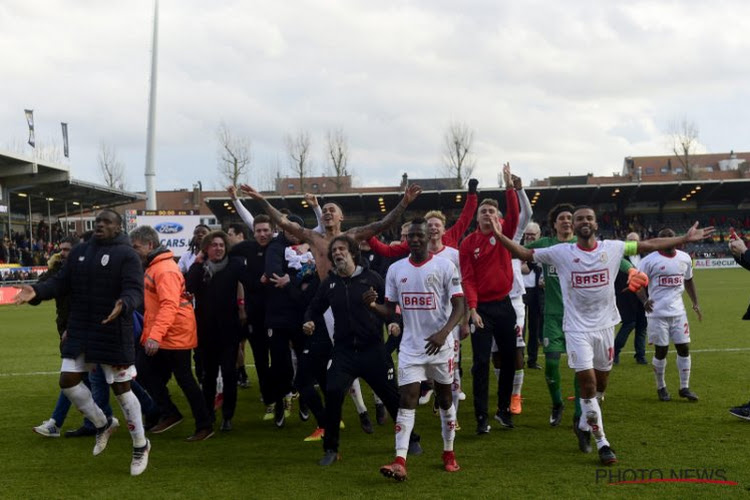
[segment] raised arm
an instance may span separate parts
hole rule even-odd
[[[413,202],[422,191],[421,187],[415,184],[408,186],[404,194],[403,198],[398,205],[381,220],[363,226],[350,229],[346,233],[354,238],[358,241],[366,240],[380,233],[389,228],[399,221],[409,204]]]
[[[243,193],[260,202],[264,210],[279,229],[287,231],[299,239],[308,242],[312,240],[314,232],[288,220],[285,215],[280,212],[268,202],[266,198],[256,190],[247,184],[242,184],[240,187]]]
[[[525,261],[532,261],[534,254],[533,250],[528,249],[512,240],[505,235],[502,226],[499,221],[493,219],[493,232],[496,238],[506,247],[513,257]]]
[[[503,173],[506,185],[506,211],[503,220],[502,231],[509,238],[513,238],[519,225],[519,205],[517,193],[514,188],[509,162],[503,165]]]
[[[711,226],[704,228],[699,228],[696,221],[693,226],[689,229],[687,233],[681,236],[662,238],[655,238],[637,242],[637,253],[645,253],[672,248],[690,242],[700,241],[712,235],[715,227]]]
[[[312,230],[322,235],[325,231],[323,224],[323,215],[322,210],[318,202],[316,195],[309,193],[305,193],[304,198],[308,203],[313,210],[316,217],[317,226]]]
[[[382,242],[377,238],[373,236],[367,240],[368,244],[375,253],[381,256],[393,258],[402,257],[408,255],[410,251],[407,243],[404,241],[396,245],[389,245]]]
[[[254,228],[254,218],[244,205],[241,200],[237,197],[236,188],[235,186],[230,186],[226,188],[231,198],[233,204],[238,214],[244,223],[248,226],[251,233],[253,232]]]
[[[521,242],[525,229],[532,217],[533,213],[533,209],[526,193],[522,186],[521,178],[513,175],[513,181],[516,192],[518,196],[519,208],[520,208],[519,215],[519,221],[513,239],[514,242],[519,243]]]
[[[457,247],[462,235],[466,232],[474,218],[478,204],[477,188],[478,184],[478,180],[473,178],[469,180],[467,197],[463,208],[459,218],[454,225],[447,229],[443,239],[444,245]]]

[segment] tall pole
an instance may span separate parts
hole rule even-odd
[[[156,210],[157,206],[155,183],[155,178],[156,174],[153,162],[154,137],[155,133],[156,97],[157,73],[158,37],[158,0],[155,0],[152,47],[151,73],[147,136],[147,144],[145,174],[146,193],[147,197],[146,206],[146,210]]]

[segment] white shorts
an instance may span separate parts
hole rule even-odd
[[[592,368],[599,371],[610,371],[612,367],[612,363],[614,351],[614,334],[615,326],[591,332],[564,332],[565,336],[569,367],[573,369],[577,372],[587,370]]]
[[[444,356],[427,363],[403,363],[399,359],[398,376],[398,380],[399,386],[402,386],[420,382],[426,380],[433,380],[437,383],[445,385],[451,385],[454,380],[454,365],[453,354],[451,351],[450,356]]]
[[[670,317],[649,317],[647,329],[648,335],[648,342],[657,346],[668,346],[670,339],[675,344],[684,344],[690,342],[690,334],[689,325],[686,314]]]
[[[119,366],[115,367],[111,365],[104,364],[100,364],[107,383],[110,385],[116,382],[127,382],[135,378],[137,374],[135,365],[123,366]],[[84,354],[80,354],[77,358],[63,358],[60,372],[83,373],[97,369],[97,364],[93,363],[86,363]]]

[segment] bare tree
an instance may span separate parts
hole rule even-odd
[[[699,131],[697,125],[685,117],[681,119],[672,121],[669,126],[668,134],[670,139],[672,151],[682,166],[686,174],[689,178],[693,178],[697,173],[698,166],[690,164],[691,158],[696,152],[699,142]]]
[[[116,150],[112,147],[102,141],[99,146],[98,158],[97,159],[102,179],[105,185],[111,188],[125,190],[125,168],[124,163],[117,158]]]
[[[350,174],[347,170],[349,155],[348,141],[341,128],[336,130],[327,132],[327,151],[330,164],[331,176],[336,187],[336,192],[341,192],[344,185],[344,178]]]
[[[300,182],[299,191],[305,193],[304,179],[309,176],[311,169],[310,159],[311,141],[308,131],[299,131],[295,136],[287,135],[285,138],[287,152],[289,156],[292,173],[298,177]]]
[[[252,162],[251,149],[251,144],[250,140],[244,137],[235,137],[223,121],[217,129],[218,153],[218,167],[219,173],[224,184],[236,186],[242,182],[246,182]]]
[[[449,177],[455,178],[457,188],[461,188],[471,176],[476,165],[476,161],[473,150],[473,130],[468,127],[465,123],[455,121],[450,123],[444,137],[444,150],[443,155],[444,165]]]
[[[11,152],[27,155],[30,148],[32,158],[50,163],[62,163],[64,158],[61,145],[54,140],[42,140],[37,137],[36,145],[33,149],[29,147],[25,140],[17,138],[13,138],[5,144],[6,149]]]

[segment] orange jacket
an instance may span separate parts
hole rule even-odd
[[[144,344],[149,338],[158,342],[160,348],[175,350],[191,349],[197,347],[197,330],[195,316],[192,302],[186,297],[184,278],[173,258],[172,252],[168,251],[155,256],[144,272],[144,302],[145,306],[144,327],[140,344]]]

